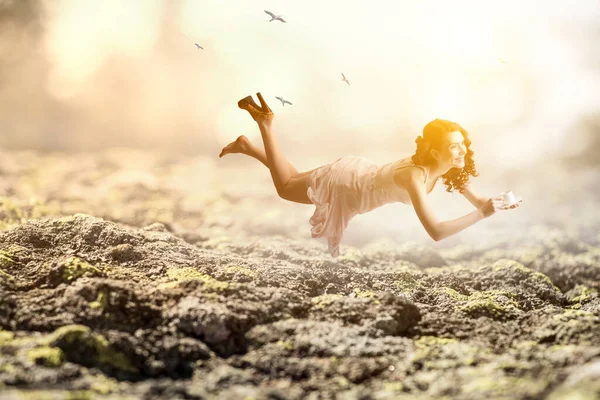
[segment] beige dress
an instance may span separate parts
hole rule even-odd
[[[312,226],[312,238],[326,237],[330,254],[334,257],[339,256],[339,246],[345,229],[350,221],[355,215],[365,213],[388,203],[399,202],[411,204],[410,196],[406,190],[397,185],[394,181],[394,176],[397,169],[409,166],[415,166],[421,168],[426,172],[425,179],[426,184],[428,177],[428,169],[422,166],[414,164],[410,157],[406,158],[380,166],[364,157],[356,156],[344,156],[333,162],[316,169],[311,173],[308,185],[307,195],[316,207],[315,211],[309,221]]]

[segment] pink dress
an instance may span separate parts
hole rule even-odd
[[[339,246],[345,229],[352,218],[358,214],[362,214],[388,203],[399,202],[411,204],[410,196],[406,190],[397,185],[394,181],[394,176],[396,169],[410,166],[420,167],[426,172],[425,183],[428,178],[428,170],[424,167],[413,163],[410,157],[385,164],[381,166],[363,157],[357,156],[344,156],[333,162],[316,169],[311,173],[308,185],[307,194],[309,198],[316,207],[315,211],[309,221],[312,226],[312,238],[319,238],[323,237],[327,239],[329,253],[334,257],[339,256]]]

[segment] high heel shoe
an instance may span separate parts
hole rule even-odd
[[[273,115],[272,111],[262,96],[260,92],[258,92],[257,95],[262,106],[260,106],[253,100],[252,96],[248,96],[238,101],[238,106],[239,108],[247,110],[255,120],[260,116],[269,117]]]

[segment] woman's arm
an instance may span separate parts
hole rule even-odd
[[[491,199],[481,208],[454,220],[443,221],[439,221],[428,201],[424,182],[424,173],[421,169],[415,168],[406,168],[401,172],[397,172],[395,177],[396,183],[406,187],[411,199],[414,208],[419,219],[427,232],[433,240],[438,241],[455,234],[478,222],[491,215],[495,212],[495,206],[500,204],[498,202]],[[491,208],[491,212],[487,209]]]
[[[462,193],[466,199],[478,209],[482,207],[489,199],[489,198],[484,197],[477,194],[473,189],[468,186],[463,190],[463,192]]]

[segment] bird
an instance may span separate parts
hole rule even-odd
[[[505,64],[507,64],[507,61],[500,57],[498,57],[497,60],[502,63]]]
[[[286,23],[286,21],[281,17],[283,16],[278,16],[269,11],[265,10],[264,9],[265,13],[266,13],[271,16],[271,20],[268,22],[271,22],[275,20],[278,20],[284,23]]]
[[[203,47],[196,43],[195,44],[198,49],[203,49]]]
[[[350,84],[350,83],[347,79],[343,73],[341,74],[342,76],[342,81],[346,82],[349,86]]]
[[[294,105],[292,103],[284,99],[282,98],[284,97],[278,97],[276,96],[275,98],[282,102],[282,106],[285,106],[286,103],[290,105]]]

